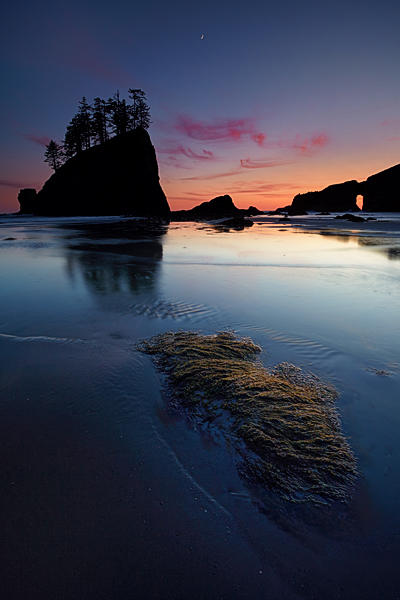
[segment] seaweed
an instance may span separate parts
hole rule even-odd
[[[257,482],[291,502],[310,502],[316,504],[326,504],[336,501],[347,502],[357,475],[355,458],[342,431],[335,403],[337,394],[333,387],[325,384],[317,377],[287,363],[281,363],[271,370],[266,369],[258,359],[261,348],[248,338],[237,338],[232,332],[219,332],[214,335],[203,335],[199,333],[179,331],[165,333],[143,341],[139,346],[139,350],[153,356],[158,367],[166,374],[175,402],[195,418],[200,416],[222,428],[224,436],[235,448],[241,458],[240,474]],[[221,427],[221,414],[229,416]]]

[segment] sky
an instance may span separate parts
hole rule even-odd
[[[77,2],[15,0],[4,4],[0,14],[0,62],[2,86],[0,120],[0,213],[18,210],[17,194],[20,187],[40,187],[52,172],[43,161],[44,145],[51,137],[60,141],[81,97],[110,97],[118,88],[124,97],[131,86],[145,90],[151,108],[152,122],[149,132],[157,154],[162,185],[172,209],[188,208],[220,194],[230,194],[237,206],[270,209],[290,203],[294,195],[350,179],[362,180],[371,174],[400,162],[400,39],[399,32],[400,3],[395,0],[336,2],[283,0],[272,3],[248,0],[185,2],[181,1]]]

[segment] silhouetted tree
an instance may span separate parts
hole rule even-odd
[[[52,139],[46,147],[44,161],[48,163],[51,168],[55,171],[63,164],[64,159],[64,155],[62,146],[53,140]]]
[[[84,149],[84,143],[79,115],[75,115],[71,120],[67,128],[64,140],[64,150],[66,158],[70,158]]]
[[[91,107],[84,96],[78,105],[78,111],[71,120],[67,128],[64,141],[64,146],[65,156],[69,158],[83,150],[88,149],[91,145],[92,126],[91,117]]]
[[[94,141],[100,144],[104,143],[108,139],[107,122],[107,105],[105,101],[98,97],[94,99],[93,106],[91,112],[91,129]]]
[[[130,117],[128,107],[125,100],[121,100],[120,97],[119,91],[117,91],[112,98],[109,99],[107,104],[108,108],[109,116],[109,122],[111,126],[112,132],[116,135],[120,135],[124,133],[129,129]]]
[[[102,144],[113,134],[117,136],[140,127],[147,129],[151,123],[149,106],[147,102],[145,93],[140,89],[129,89],[129,94],[132,104],[128,104],[125,99],[121,99],[119,91],[106,101],[96,96],[92,107],[83,96],[80,101],[77,112],[71,120],[66,130],[63,148],[58,144],[59,151],[57,160],[68,159],[82,151],[90,148],[92,143]]]
[[[129,108],[130,118],[130,129],[135,129],[140,126],[147,130],[151,122],[150,117],[150,109],[147,103],[145,93],[140,89],[135,89],[129,88],[129,94],[131,101],[132,99],[132,104]]]
[[[79,103],[78,108],[78,114],[77,114],[80,130],[82,141],[83,148],[86,149],[91,146],[91,107],[84,96],[82,99]]]

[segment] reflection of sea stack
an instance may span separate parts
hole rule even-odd
[[[72,278],[76,272],[80,272],[83,280],[89,291],[99,297],[123,293],[136,294],[154,287],[163,253],[162,239],[167,227],[146,225],[146,221],[123,220],[118,222],[94,223],[62,223],[60,228],[72,231],[73,236],[67,236],[68,244],[66,255],[68,273]]]
[[[155,151],[147,131],[142,128],[137,129],[115,137],[102,144],[90,148],[72,157],[49,178],[35,197],[32,190],[29,196],[29,212],[38,215],[64,216],[127,215],[169,218],[170,208],[159,181],[158,168]],[[21,212],[28,211],[27,202],[21,202]]]

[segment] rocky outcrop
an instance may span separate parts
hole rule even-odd
[[[332,185],[320,191],[314,191],[296,195],[289,210],[296,211],[298,215],[303,211],[330,211],[334,212],[353,211],[358,211],[360,210],[356,203],[357,195],[360,194],[360,184],[355,180]]]
[[[71,158],[48,179],[33,201],[32,213],[36,215],[67,216],[125,215],[169,218],[170,210],[168,203],[159,181],[158,167],[154,148],[146,130],[139,128],[133,131],[115,137],[102,144],[88,149]],[[25,193],[22,197],[21,211],[25,202]]]
[[[399,164],[371,176],[361,185],[363,190],[358,193],[362,193],[364,197],[363,210],[370,212],[400,212],[400,164]]]
[[[334,218],[336,219],[341,220],[346,220],[352,222],[364,222],[367,220],[366,219],[357,215],[347,213],[343,215],[338,215]]]
[[[37,198],[37,193],[35,189],[31,188],[24,188],[19,191],[18,196],[18,201],[20,205],[20,214],[33,214]]]
[[[263,212],[252,206],[247,209],[238,209],[234,204],[232,198],[228,195],[223,195],[203,203],[189,210],[171,211],[171,220],[176,221],[210,221],[220,219],[234,218],[239,219],[248,216],[254,216]]]
[[[360,210],[356,203],[357,196],[362,194],[363,198],[362,210],[368,212],[400,212],[400,164],[368,177],[366,181],[360,182],[353,180],[338,184],[332,185],[320,191],[309,192],[295,196],[291,205],[278,209],[274,214],[285,212],[289,214],[301,214],[301,211],[336,212],[356,212]]]

